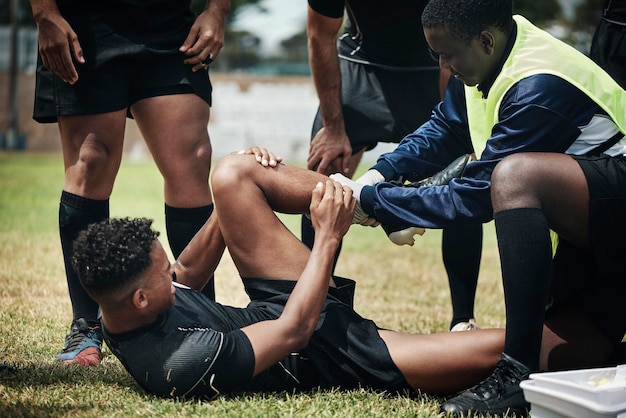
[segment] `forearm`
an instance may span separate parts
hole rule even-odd
[[[177,281],[190,287],[197,290],[202,289],[214,272],[220,261],[225,249],[225,243],[219,225],[217,213],[213,213],[202,228],[198,232],[180,255],[174,266],[177,274]]]
[[[343,118],[341,98],[341,79],[336,42],[336,36],[339,28],[336,24],[334,19],[326,18],[318,18],[315,23],[310,22],[313,18],[309,18],[308,35],[309,60],[314,83],[319,100],[321,113],[324,127],[335,131],[345,131]]]
[[[30,3],[34,19],[37,23],[42,20],[53,14],[59,15],[60,14],[56,0],[30,0]]]
[[[340,242],[339,238],[325,235],[322,230],[316,234],[316,239],[309,259],[284,309],[281,319],[299,327],[298,336],[308,339],[313,332],[318,321],[321,310],[328,291],[334,258]]]
[[[231,4],[230,0],[208,0],[205,9],[205,11],[209,12],[217,17],[222,17],[225,22],[227,16],[230,11]]]

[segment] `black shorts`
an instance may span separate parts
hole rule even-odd
[[[323,307],[317,327],[306,348],[284,360],[281,365],[299,380],[298,388],[303,389],[340,387],[346,389],[362,387],[395,391],[409,390],[410,388],[404,377],[391,358],[386,345],[378,333],[379,329],[373,321],[363,318],[352,309],[355,284],[354,280],[338,277],[334,277],[337,288],[329,288],[329,294]],[[295,281],[243,278],[246,291],[253,301],[247,307],[261,312],[260,317],[278,317],[282,311],[296,283]],[[274,377],[264,377],[264,386],[255,389],[285,389],[284,380]]]
[[[101,5],[91,7],[74,4],[62,13],[76,32],[86,60],[85,64],[75,64],[80,79],[73,85],[67,84],[42,65],[41,57],[38,57],[33,118],[38,122],[47,123],[56,122],[58,116],[87,115],[100,114],[129,108],[133,103],[146,98],[166,95],[194,93],[211,105],[211,93],[212,89],[207,70],[192,72],[191,66],[183,63],[185,56],[177,50],[183,43],[194,20],[193,14],[185,7],[185,2],[172,2],[172,10],[155,8],[122,10]],[[167,16],[173,11],[178,14],[174,16]]]
[[[568,301],[574,301],[580,304],[614,344],[620,342],[626,332],[626,310],[623,305],[626,298],[626,264],[623,260],[626,249],[626,223],[624,219],[626,212],[626,158],[602,156],[598,157],[575,157],[586,176],[590,194],[589,209],[589,223],[592,248],[591,252],[581,250],[560,238],[553,264],[552,307]]]
[[[595,31],[590,53],[590,57],[617,81],[622,88],[626,89],[626,24],[621,24],[614,23],[601,19]]]
[[[439,69],[435,67],[426,67],[422,69],[392,69],[340,59],[339,62],[341,74],[343,114],[346,131],[352,146],[353,154],[364,148],[371,150],[380,142],[398,143],[408,134],[413,132],[422,124],[429,119],[433,109],[440,100],[439,85]],[[312,127],[312,139],[323,125],[319,108]]]

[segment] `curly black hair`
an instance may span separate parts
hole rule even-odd
[[[152,229],[152,220],[145,218],[119,218],[105,220],[89,225],[87,229],[80,232],[74,243],[74,252],[72,263],[82,285],[90,295],[96,294],[103,297],[107,297],[119,290],[127,287],[136,278],[149,267],[152,261],[150,255],[153,243],[159,237],[159,232]]]
[[[511,32],[513,25],[513,0],[430,0],[422,13],[421,23],[424,28],[444,27],[461,40],[468,42],[489,27],[494,27],[507,34]]]

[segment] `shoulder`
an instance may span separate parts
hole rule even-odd
[[[562,78],[551,74],[537,74],[525,78],[516,83],[507,93],[503,99],[503,106],[507,103],[512,104],[523,104],[540,106],[554,111],[567,113],[571,111],[577,113],[586,109],[591,110],[593,114],[597,108],[597,104],[581,90],[569,82]]]

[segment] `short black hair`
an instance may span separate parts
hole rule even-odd
[[[491,26],[495,27],[505,33],[510,35],[513,25],[513,0],[430,0],[424,10],[421,20],[423,28],[445,27],[455,36],[467,42],[476,37],[484,30]]]
[[[85,230],[81,231],[74,242],[72,264],[84,289],[95,299],[94,295],[106,298],[118,291],[125,288],[130,284],[151,265],[152,261],[150,257],[153,243],[159,237],[159,232],[152,229],[152,220],[145,218],[119,218],[108,219],[89,225]]]

